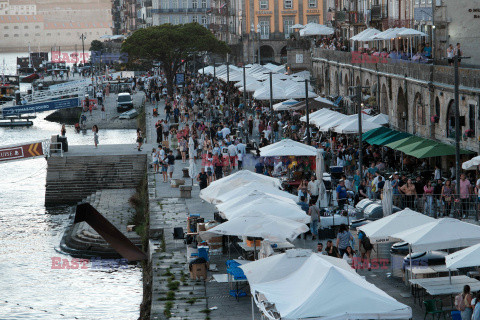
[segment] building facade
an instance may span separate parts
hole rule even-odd
[[[293,36],[298,36],[292,27],[296,24],[300,24],[304,25],[311,22],[323,24],[323,0],[318,0],[244,0],[244,21],[242,26],[243,50],[243,59],[248,62],[270,62],[285,63],[287,55],[287,40]]]
[[[210,0],[152,0],[152,21],[153,25],[159,25],[169,23],[175,25],[196,22],[208,28],[211,16],[211,4]]]

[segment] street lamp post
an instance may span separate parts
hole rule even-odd
[[[85,58],[84,45],[84,41],[86,38],[86,37],[82,32],[80,39],[81,37],[82,42],[82,46],[83,62],[83,66],[85,66]]]
[[[355,96],[354,98],[357,105],[358,119],[359,144],[358,153],[359,151],[359,169],[360,177],[363,177],[363,160],[362,143],[363,145],[362,136],[362,130],[363,132],[362,123],[362,109],[361,92],[362,88],[369,88],[367,87],[363,87],[360,85],[356,85],[358,86],[353,86],[349,88],[355,90]]]
[[[311,143],[310,130],[309,123],[310,125],[309,118],[309,113],[308,94],[308,79],[305,79],[305,93],[306,101],[305,99],[306,112],[306,116],[307,128],[306,126],[307,134],[307,143],[310,147]]]
[[[261,32],[260,28],[261,28],[260,24],[257,24],[258,41],[258,64],[261,64],[260,47],[260,42]]]

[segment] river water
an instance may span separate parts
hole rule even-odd
[[[106,268],[94,269],[52,269],[52,258],[58,257],[70,259],[70,257],[56,251],[68,222],[69,208],[46,209],[44,205],[46,169],[46,161],[43,157],[39,159],[0,163],[0,315],[0,319],[46,319],[50,320],[61,319],[137,319],[142,298],[142,276],[140,267],[130,266],[124,269],[107,270]],[[43,120],[47,114],[41,114],[41,118],[34,119],[34,126],[27,128],[0,128],[0,146],[49,139],[52,134],[59,134],[61,125]],[[136,133],[131,130],[102,130],[99,137],[101,144],[116,144],[132,140]],[[72,126],[67,126],[67,136],[70,147],[76,144],[93,144],[93,137],[91,131],[86,134],[75,134]]]

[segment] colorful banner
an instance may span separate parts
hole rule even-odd
[[[32,143],[16,146],[0,147],[0,162],[9,161],[19,160],[27,158],[32,158],[37,157],[44,156],[42,142],[35,142],[37,143]]]
[[[79,98],[69,98],[71,99],[56,100],[43,102],[39,103],[6,107],[2,109],[2,113],[4,117],[11,116],[15,116],[21,114],[30,113],[34,113],[47,111],[67,108],[78,107],[79,105]]]

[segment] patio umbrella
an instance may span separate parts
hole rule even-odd
[[[294,29],[300,29],[306,27],[304,25],[300,24],[295,24],[291,27]]]
[[[269,197],[264,197],[266,198],[256,200],[241,206],[231,207],[223,211],[223,215],[229,220],[242,216],[253,214],[266,215],[288,219],[302,223],[310,223],[310,218],[295,202],[291,203]]]
[[[393,192],[392,188],[391,183],[388,179],[384,184],[382,202],[383,212],[383,216],[387,216],[392,214],[393,208]]]
[[[422,225],[436,220],[423,214],[407,208],[403,210],[384,217],[380,219],[359,227],[359,230],[363,231],[369,237],[372,244],[388,242],[392,242],[398,240],[391,235]]]
[[[297,196],[269,185],[254,183],[256,182],[250,182],[232,190],[221,195],[216,198],[220,203],[224,203],[234,199],[238,197],[243,197],[249,194],[254,192],[258,194],[259,193],[266,195],[270,194],[284,198],[293,199],[291,200],[297,201]]]
[[[334,33],[334,29],[331,28],[324,25],[319,24],[315,23],[308,23],[304,28],[300,30],[300,36],[303,37],[308,36],[327,35],[331,35]]]
[[[299,235],[308,231],[308,228],[306,224],[283,218],[268,215],[254,214],[239,216],[221,224],[205,232],[223,235],[243,236],[252,237],[258,237],[275,241],[293,240]]]
[[[305,99],[306,97],[305,86],[299,83],[296,84],[296,85],[288,87],[285,91],[286,97],[290,99]],[[318,96],[315,92],[309,91],[308,92],[308,98],[314,98]]]
[[[193,158],[192,158],[190,159],[189,160],[189,168],[188,170],[190,178],[191,176],[192,182],[192,187],[194,182],[194,181],[197,175],[197,167]]]
[[[463,163],[462,164],[462,169],[465,170],[476,170],[480,164],[480,156],[477,156]]]
[[[459,251],[450,254],[445,257],[446,265],[447,269],[454,269],[480,266],[480,243],[472,246]]]
[[[286,204],[292,204],[296,205],[297,199],[292,199],[289,197],[283,197],[278,195],[266,193],[262,191],[251,191],[246,193],[219,204],[217,204],[217,209],[221,212],[223,212],[231,209],[235,209],[244,206],[247,204],[257,200],[263,200],[265,199],[269,201],[280,201]]]
[[[273,100],[283,100],[287,99],[284,89],[281,88],[277,86],[272,86],[272,92],[270,92],[270,85],[268,84],[254,91],[253,98],[257,100],[268,100],[272,97]],[[248,87],[248,82],[247,85]]]
[[[305,144],[288,139],[285,139],[278,142],[262,148],[260,148],[260,155],[263,157],[270,157],[293,156],[316,156],[317,152],[315,147],[309,146]]]

